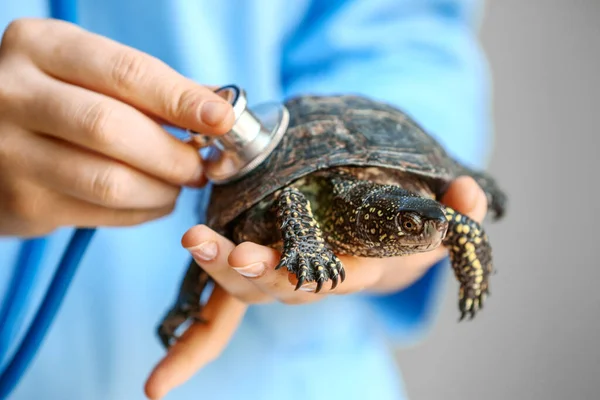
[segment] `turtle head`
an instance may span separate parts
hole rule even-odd
[[[379,247],[385,256],[392,256],[416,253],[431,250],[439,246],[447,231],[448,223],[443,206],[435,200],[424,197],[417,196],[398,187],[387,186],[371,192],[368,196],[363,197],[363,202],[357,214],[357,233],[356,237],[363,241],[363,246],[371,246],[375,252]]]

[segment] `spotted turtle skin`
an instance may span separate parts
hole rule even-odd
[[[355,95],[301,96],[290,99],[285,104],[290,114],[289,128],[279,144],[266,160],[249,174],[231,183],[213,186],[207,214],[207,225],[237,244],[248,240],[276,248],[283,253],[278,268],[284,267],[297,278],[296,288],[315,281],[319,292],[329,280],[333,289],[344,280],[345,272],[337,254],[373,257],[390,257],[428,251],[442,245],[448,248],[451,266],[459,283],[459,307],[462,320],[467,314],[472,318],[482,307],[489,290],[489,278],[493,270],[491,247],[488,236],[477,222],[439,202],[453,180],[462,175],[472,176],[487,195],[488,207],[496,220],[504,215],[507,199],[492,177],[485,172],[472,170],[449,155],[439,142],[403,111],[386,103]],[[166,347],[175,337],[175,330],[185,319],[202,320],[200,298],[211,278],[192,261],[184,279],[176,302],[159,326],[159,334]]]

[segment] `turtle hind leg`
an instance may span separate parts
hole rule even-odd
[[[304,282],[316,282],[317,286],[315,292],[319,292],[326,281],[331,280],[333,290],[337,285],[339,281],[343,282],[345,278],[345,273],[341,262],[324,240],[320,226],[313,215],[309,201],[301,191],[293,187],[285,187],[280,193],[274,203],[276,217],[283,241],[283,249],[280,261],[276,268],[286,267],[288,271],[296,275],[298,282],[296,286],[296,290],[300,288]]]
[[[508,204],[508,199],[506,194],[501,189],[496,182],[491,176],[484,172],[477,171],[466,167],[461,167],[462,173],[460,174],[470,176],[475,180],[485,193],[487,197],[488,208],[493,214],[494,220],[500,220],[505,215]]]
[[[203,309],[202,298],[211,285],[212,281],[208,273],[198,266],[192,258],[181,284],[176,302],[166,314],[157,328],[157,334],[161,342],[165,348],[169,348],[174,340],[177,340],[177,331],[188,322],[196,323],[197,322],[204,323],[205,321],[201,315]]]
[[[446,214],[449,224],[447,233],[443,243],[448,248],[450,255],[450,259],[455,276],[460,283],[459,296],[459,308],[461,312],[461,321],[468,313],[472,319],[483,306],[486,297],[489,293],[489,277],[493,269],[491,248],[487,235],[478,223],[466,216],[459,213],[451,208],[446,207]]]

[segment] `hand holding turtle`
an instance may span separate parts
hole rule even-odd
[[[305,284],[305,290],[295,290],[295,276],[284,269],[274,270],[280,259],[280,253],[272,248],[248,242],[236,246],[229,240],[203,225],[196,225],[186,232],[181,243],[190,251],[196,262],[219,284],[202,313],[208,322],[193,325],[175,342],[163,360],[157,365],[146,384],[146,393],[151,398],[160,398],[173,388],[184,382],[198,370],[217,357],[226,346],[239,325],[249,304],[279,301],[289,304],[299,304],[317,301],[328,295],[352,294],[360,291],[381,293],[397,291],[412,284],[436,262],[447,256],[448,252],[444,247],[428,252],[406,256],[380,259],[360,257],[339,256],[346,272],[346,279],[332,290],[325,286],[319,294],[310,293],[316,287],[314,283]],[[443,203],[478,222],[482,222],[487,212],[488,205],[486,195],[471,177],[460,177],[454,181],[443,198]]]
[[[279,301],[288,304],[300,304],[316,301],[329,294],[349,294],[364,290],[376,292],[390,292],[399,290],[411,284],[423,274],[432,265],[447,255],[447,249],[441,246],[432,251],[399,257],[379,258],[359,257],[339,255],[345,275],[344,282],[329,286],[323,286],[316,297],[314,293],[318,284],[314,281],[300,285],[300,290],[296,290],[297,277],[284,268],[274,269],[280,262],[281,252],[272,248],[248,242],[235,246],[232,242],[203,225],[197,225],[186,232],[182,239],[183,246],[190,251],[196,262],[227,292],[244,302],[249,304]],[[444,203],[478,222],[482,221],[487,211],[487,202],[485,194],[471,177],[461,177],[455,181],[443,198]]]

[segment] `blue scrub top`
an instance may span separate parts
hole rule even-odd
[[[247,90],[251,104],[303,93],[359,93],[393,103],[411,114],[456,156],[475,167],[484,165],[490,147],[488,70],[476,37],[482,3],[475,0],[371,0],[367,1],[251,0],[242,1],[184,0],[78,0],[79,23],[86,28],[156,56],[195,81],[213,85],[236,83]],[[421,339],[433,322],[449,267],[444,261],[406,290],[387,296],[333,296],[315,304],[296,306],[274,304],[251,307],[235,337],[222,356],[171,393],[166,399],[218,398],[223,399],[406,399],[390,346]],[[94,238],[57,317],[41,349],[11,398],[19,399],[143,399],[143,385],[148,373],[164,353],[154,333],[157,323],[173,301],[190,255],[180,245],[180,238],[199,218],[198,211],[203,209],[201,191],[184,189],[174,214],[160,220],[129,228],[101,229]],[[49,2],[41,0],[1,1],[0,6],[0,30],[17,17],[48,16]],[[63,228],[52,235],[42,274],[35,289],[36,307],[73,230]],[[0,239],[0,300],[5,292],[21,243],[12,237]]]

